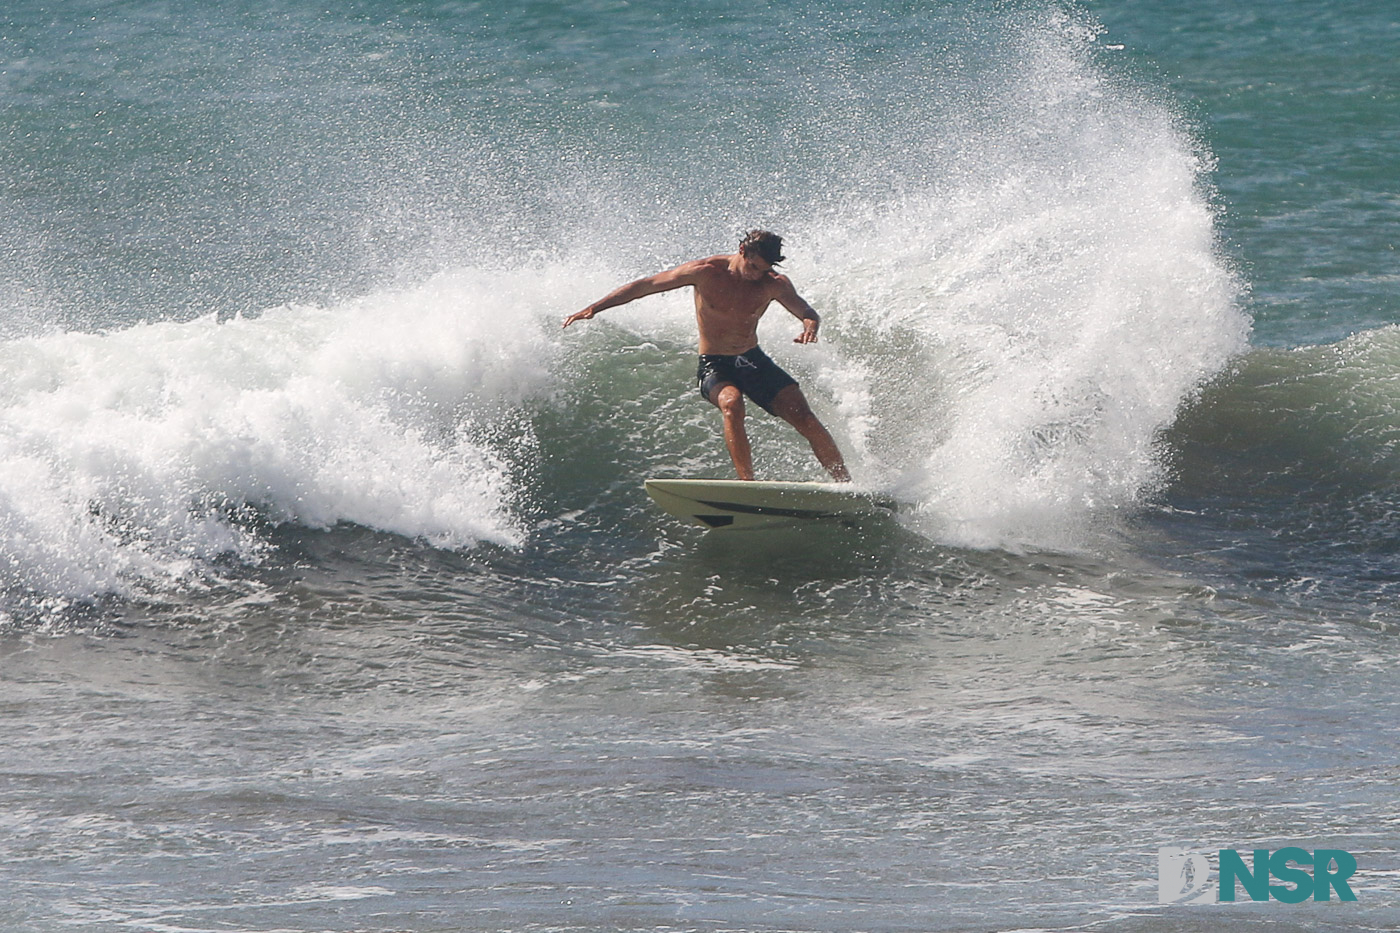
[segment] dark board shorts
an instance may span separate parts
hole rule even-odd
[[[758,346],[740,355],[700,355],[697,373],[697,385],[702,396],[713,403],[712,391],[715,387],[726,383],[735,385],[742,393],[772,415],[772,401],[780,391],[788,386],[797,384],[795,379],[776,364]]]

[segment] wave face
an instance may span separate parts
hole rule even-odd
[[[803,24],[745,35],[752,53],[738,56],[718,41],[679,48],[644,6],[533,20],[526,49],[510,24],[541,12],[528,4],[484,26],[453,15],[404,33],[356,20],[290,70],[261,68],[296,43],[294,15],[250,37],[217,12],[178,11],[150,28],[210,35],[216,55],[184,72],[178,41],[150,60],[122,56],[150,36],[113,34],[111,62],[87,62],[71,47],[69,84],[47,82],[39,65],[11,76],[23,106],[11,112],[12,239],[37,244],[7,256],[5,342],[0,345],[0,521],[6,590],[38,599],[145,594],[219,577],[220,562],[257,563],[271,526],[357,524],[448,548],[527,545],[538,532],[548,464],[576,463],[603,488],[649,471],[728,473],[711,413],[687,388],[693,337],[686,295],[666,294],[561,335],[558,320],[622,280],[702,254],[730,250],[744,228],[768,225],[788,236],[791,277],[826,318],[820,347],[786,349],[792,326],[779,309],[764,322],[764,341],[801,380],[863,480],[917,503],[910,522],[934,541],[978,547],[1071,548],[1160,490],[1167,473],[1160,439],[1181,408],[1244,347],[1250,326],[1215,234],[1208,156],[1172,107],[1125,78],[1088,19],[1033,5],[864,11],[817,4]],[[73,119],[61,173],[90,180],[52,191],[18,143]],[[812,475],[815,464],[789,432],[755,426],[767,475]],[[104,224],[64,230],[36,206],[51,196],[64,212],[108,210]],[[93,87],[117,96],[97,126],[77,120]],[[594,35],[601,16],[618,42],[568,45],[568,35]],[[892,53],[882,34],[925,35],[927,42]],[[255,228],[297,249],[272,261]],[[125,247],[109,248],[111,224],[126,224]],[[154,254],[169,258],[162,273],[142,278]],[[113,85],[112,60],[137,74]],[[685,58],[689,83],[666,77]],[[107,126],[111,143],[81,145]]]
[[[1204,392],[1172,429],[1168,438],[1175,453],[1171,502],[1188,514],[1194,536],[1216,550],[1248,553],[1255,564],[1312,588],[1341,589],[1375,601],[1377,589],[1390,592],[1397,577],[1394,517],[1400,506],[1396,491],[1400,486],[1400,385],[1395,374],[1400,363],[1400,328],[1392,326],[1365,331],[1332,345],[1254,349]]]
[[[1334,344],[1288,348],[1263,348],[1252,351],[1204,393],[1199,404],[1190,409],[1174,431],[1175,442],[1232,464],[1232,482],[1248,486],[1275,485],[1277,493],[1306,491],[1341,501],[1353,496],[1392,489],[1400,478],[1400,380],[1400,327],[1390,326],[1362,332]],[[1222,488],[1218,478],[1197,470],[1183,470],[1178,485],[1183,494],[1209,493]]]

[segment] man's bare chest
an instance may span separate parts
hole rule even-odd
[[[696,296],[697,311],[708,316],[736,321],[755,320],[763,314],[772,300],[769,290],[764,284],[742,282],[715,284],[710,287],[697,289]]]

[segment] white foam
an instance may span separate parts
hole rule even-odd
[[[263,543],[236,517],[252,507],[265,519],[322,527],[348,521],[453,547],[488,541],[513,546],[524,531],[510,511],[512,484],[497,426],[505,415],[548,389],[552,342],[536,309],[561,288],[556,273],[477,269],[441,276],[414,290],[386,293],[331,307],[278,307],[255,318],[143,324],[107,334],[63,333],[0,343],[0,574],[7,589],[76,597],[159,587],[198,578],[221,554],[254,561]]]

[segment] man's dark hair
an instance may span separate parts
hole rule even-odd
[[[740,252],[750,255],[756,255],[771,264],[781,263],[785,258],[782,254],[782,237],[769,231],[763,230],[751,230],[744,237],[740,243],[739,248]]]

